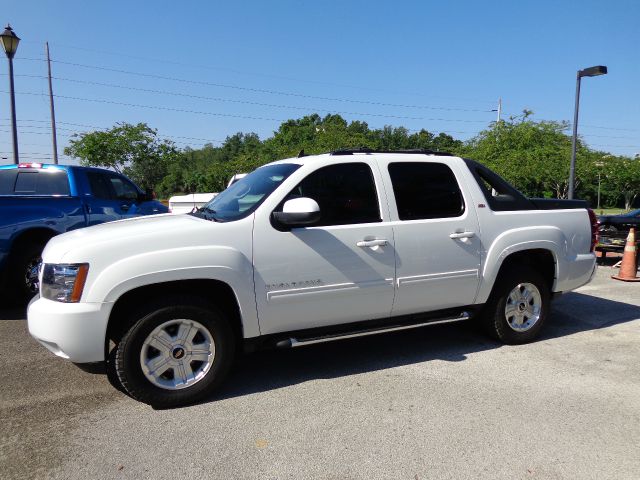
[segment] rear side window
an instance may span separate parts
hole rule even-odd
[[[2,169],[0,172],[0,195],[12,195],[14,191],[15,179],[18,171],[11,169]]]
[[[0,195],[53,195],[68,196],[70,192],[67,174],[66,171],[58,169],[45,169],[41,170],[28,170],[20,171],[12,170],[0,171]]]
[[[301,197],[313,198],[320,206],[321,218],[315,226],[341,225],[380,222],[381,220],[375,184],[371,169],[366,163],[348,163],[323,167],[310,174],[289,194],[285,200]]]
[[[400,220],[410,220],[455,217],[462,215],[464,211],[464,202],[459,186],[453,173],[447,165],[439,163],[397,162],[389,164],[388,168],[392,183]]]

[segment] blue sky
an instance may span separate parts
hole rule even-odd
[[[52,55],[60,154],[71,133],[121,122],[145,122],[182,146],[198,147],[208,140],[215,144],[237,131],[258,133],[262,139],[271,136],[281,121],[311,113],[341,113],[346,119],[367,121],[372,128],[388,125],[450,133],[456,138],[469,139],[496,118],[497,99],[502,97],[504,116],[519,114],[525,108],[533,110],[537,120],[572,120],[576,70],[594,65],[608,65],[608,76],[583,79],[579,132],[590,146],[618,154],[640,154],[640,21],[640,2],[633,0],[612,2],[592,1],[393,1],[164,2],[24,1],[5,4],[0,21],[11,24],[22,40],[14,61],[21,160],[47,160],[51,156],[44,42],[49,41]],[[11,163],[7,69],[5,59],[0,60],[0,163]]]

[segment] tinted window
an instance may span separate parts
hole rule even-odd
[[[57,169],[44,169],[36,171],[18,171],[14,190],[15,194],[22,195],[69,195],[70,193],[66,171]]]
[[[363,163],[348,163],[321,168],[308,176],[288,195],[287,200],[298,197],[306,197],[314,199],[320,205],[321,217],[315,226],[338,225],[377,222],[381,221],[378,202],[374,180],[370,167]]]
[[[96,198],[104,199],[109,200],[115,198],[109,177],[105,174],[98,172],[87,172],[87,176],[89,181],[90,186],[92,195]]]
[[[16,170],[6,170],[2,169],[4,170],[0,170],[0,195],[8,195],[13,194],[14,190],[15,181],[17,173]]]
[[[114,191],[117,199],[122,200],[132,200],[134,201],[138,199],[139,192],[137,190],[131,183],[124,179],[114,175],[110,175],[110,181]]]
[[[28,193],[35,194],[36,190],[37,182],[38,172],[19,172],[16,182],[15,187],[15,193]]]
[[[464,211],[464,203],[460,189],[451,169],[446,165],[439,163],[426,163],[409,162],[405,163],[391,163],[388,168],[390,174],[400,220],[409,220],[454,217],[460,216]]]

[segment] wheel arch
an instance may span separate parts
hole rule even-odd
[[[11,242],[11,253],[15,253],[21,246],[28,242],[33,242],[45,244],[53,237],[60,233],[50,228],[42,227],[35,227],[33,228],[29,228],[21,231],[15,235]]]
[[[477,298],[477,303],[486,303],[498,280],[505,270],[515,266],[524,264],[529,266],[540,272],[545,280],[551,292],[555,291],[555,286],[559,277],[559,266],[558,257],[550,241],[548,245],[531,246],[519,249],[515,247],[511,249],[507,249],[499,256],[500,262],[491,266],[487,265],[483,276],[484,280]]]
[[[131,312],[139,310],[141,305],[147,304],[154,299],[172,296],[179,296],[194,297],[220,309],[227,315],[231,322],[232,329],[238,342],[242,342],[244,335],[244,329],[241,311],[237,296],[232,287],[223,281],[211,279],[188,279],[145,285],[134,288],[122,294],[115,302],[110,313],[105,336],[105,358],[109,357],[110,341],[117,342],[125,332],[131,321]]]

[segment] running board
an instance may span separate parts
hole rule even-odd
[[[424,322],[411,324],[390,326],[335,334],[331,334],[323,336],[304,338],[290,338],[276,342],[276,347],[281,348],[291,348],[345,339],[354,338],[390,332],[406,330],[423,327],[431,325],[443,324],[467,320],[471,317],[470,312],[462,312],[459,316],[436,319]]]

